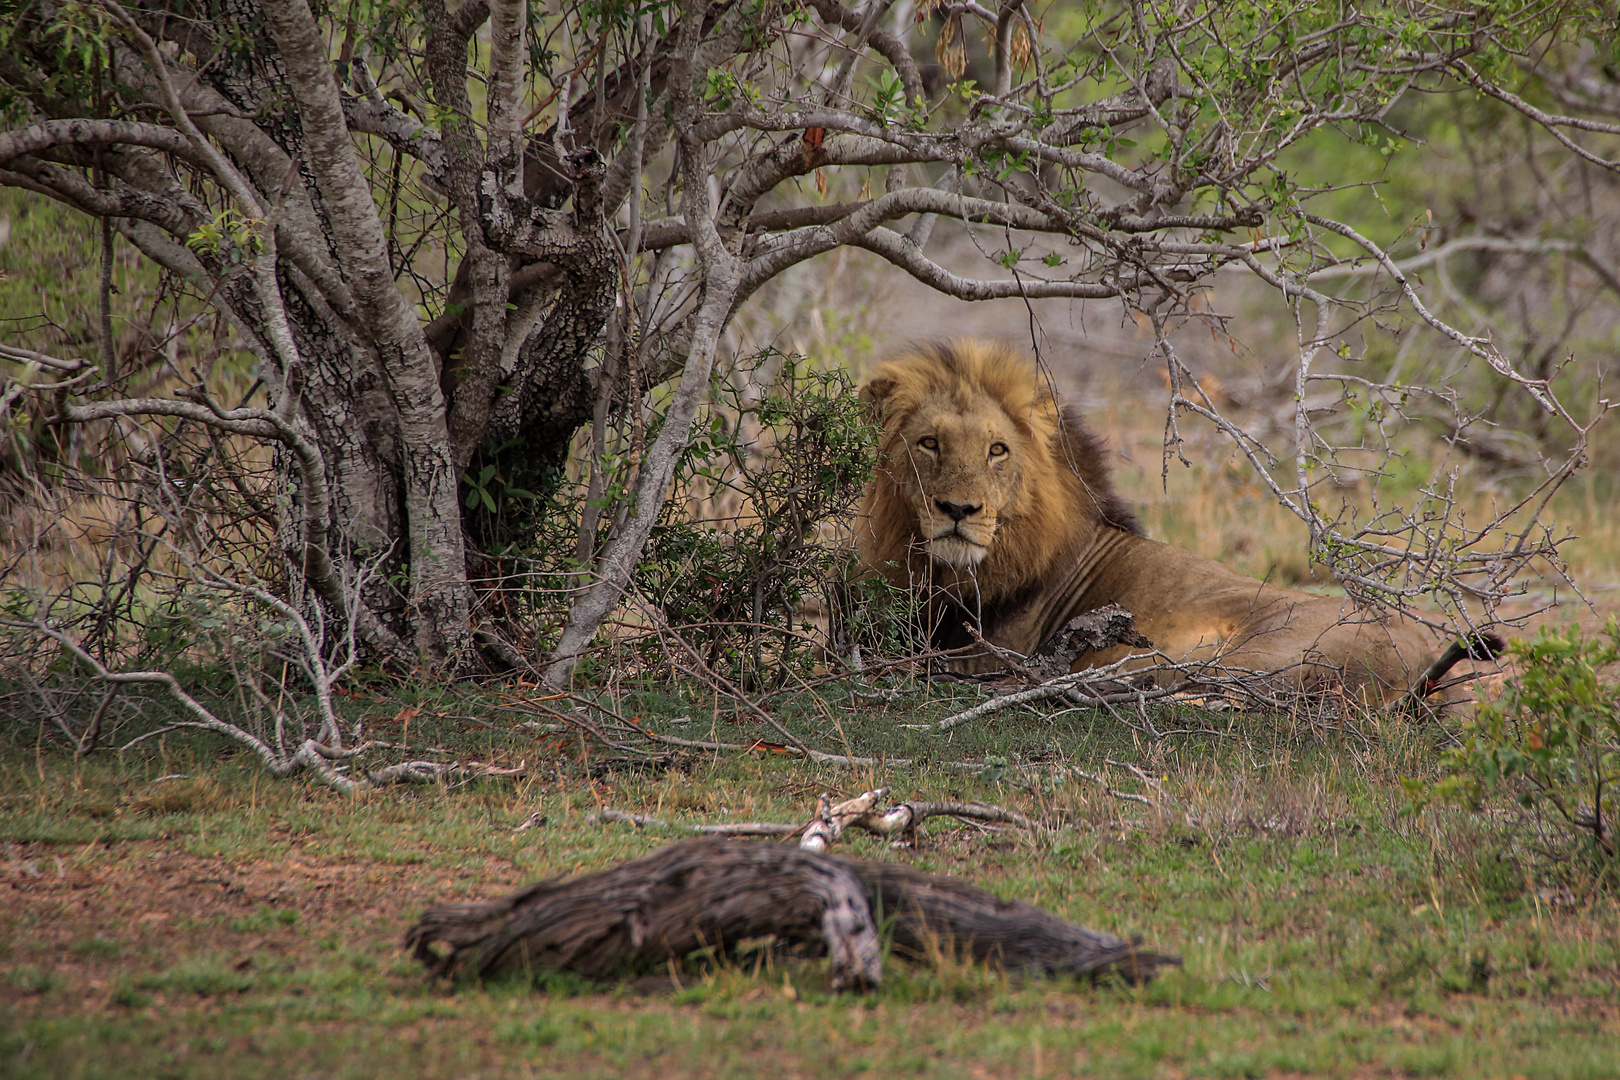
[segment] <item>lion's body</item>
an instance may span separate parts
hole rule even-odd
[[[941,648],[971,647],[975,630],[994,646],[1024,655],[1033,653],[1073,616],[1114,602],[1128,609],[1157,650],[1176,661],[1220,660],[1226,667],[1281,674],[1297,686],[1345,685],[1378,702],[1413,688],[1436,657],[1432,636],[1420,625],[1394,615],[1361,613],[1345,598],[1314,596],[1246,578],[1209,559],[1148,539],[1112,488],[1102,446],[1052,394],[1033,365],[1007,348],[960,341],[922,348],[879,368],[862,391],[881,408],[884,431],[876,475],[866,494],[856,535],[862,562],[894,583],[923,589],[933,642]],[[994,670],[1004,662],[983,647],[954,661],[958,672]],[[1134,650],[1121,646],[1080,656],[1075,668],[1112,664]]]

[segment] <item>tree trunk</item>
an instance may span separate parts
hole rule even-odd
[[[300,115],[304,148],[322,198],[332,242],[342,252],[361,323],[379,357],[388,390],[398,411],[401,474],[411,566],[410,602],[415,618],[415,647],[434,660],[458,662],[471,651],[470,600],[466,583],[458,494],[459,475],[452,457],[437,369],[417,317],[394,283],[385,235],[369,185],[355,155],[324,39],[305,0],[270,0],[264,7]]]

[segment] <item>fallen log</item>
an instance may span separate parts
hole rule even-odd
[[[1180,964],[1179,958],[1142,950],[1138,943],[1069,924],[1030,904],[1002,899],[965,883],[900,865],[824,856],[788,845],[701,838],[676,843],[641,859],[593,873],[544,881],[492,902],[433,906],[406,935],[406,947],[436,975],[486,977],[510,971],[564,969],[596,980],[653,968],[701,949],[727,952],[745,940],[772,937],[778,945],[829,956],[834,989],[873,987],[881,977],[881,950],[875,926],[887,919],[897,951],[921,959],[936,950],[959,953],[1021,973],[1093,974],[1111,968],[1133,983],[1152,979],[1161,967]]]
[[[877,983],[881,970],[881,952],[863,883],[844,865],[791,847],[700,838],[671,845],[649,856],[594,873],[543,881],[494,902],[432,906],[407,934],[405,945],[437,975],[486,977],[512,970],[569,970],[596,980],[660,965],[704,948],[727,951],[743,940],[774,936],[784,944],[809,946],[830,956],[834,989]]]

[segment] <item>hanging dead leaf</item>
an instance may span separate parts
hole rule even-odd
[[[959,14],[947,20],[942,27],[936,45],[936,58],[952,80],[960,79],[966,69],[966,54]]]
[[[1032,62],[1032,45],[1025,25],[1021,22],[1014,25],[1010,43],[1010,56],[1014,65],[1020,67],[1026,67]]]
[[[825,139],[826,129],[818,126],[805,129],[802,138],[802,152],[804,167],[808,169],[812,167],[820,154]]]

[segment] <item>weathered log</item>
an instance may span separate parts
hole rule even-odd
[[[786,944],[801,944],[830,955],[833,987],[841,989],[879,981],[882,957],[863,883],[844,864],[786,846],[738,843],[704,838],[674,844],[644,858],[593,873],[541,882],[493,902],[431,907],[407,934],[406,946],[436,974],[487,976],[510,970],[566,969],[596,979],[657,965],[706,947],[725,952],[744,940],[772,936]]]
[[[1163,967],[1181,965],[1180,957],[1142,950],[1140,934],[1128,939],[1065,922],[1043,909],[1021,901],[1006,900],[954,878],[926,873],[902,864],[834,858],[848,866],[864,882],[875,919],[890,926],[894,949],[904,954],[923,959],[935,949],[958,952],[1015,973],[1090,975],[1113,969],[1133,985],[1153,979]]]
[[[700,838],[671,845],[647,857],[594,873],[545,881],[490,903],[434,906],[407,934],[405,945],[437,975],[482,977],[522,969],[567,969],[595,979],[650,968],[706,947],[725,952],[745,940],[772,936],[780,944],[829,954],[834,989],[876,985],[881,975],[881,952],[873,926],[887,918],[897,950],[921,958],[935,949],[960,953],[1019,972],[1090,974],[1113,968],[1130,982],[1145,981],[1180,958],[1140,950],[1138,943],[1069,924],[1032,905],[1002,899],[962,882],[899,865],[818,855],[789,845]]]

